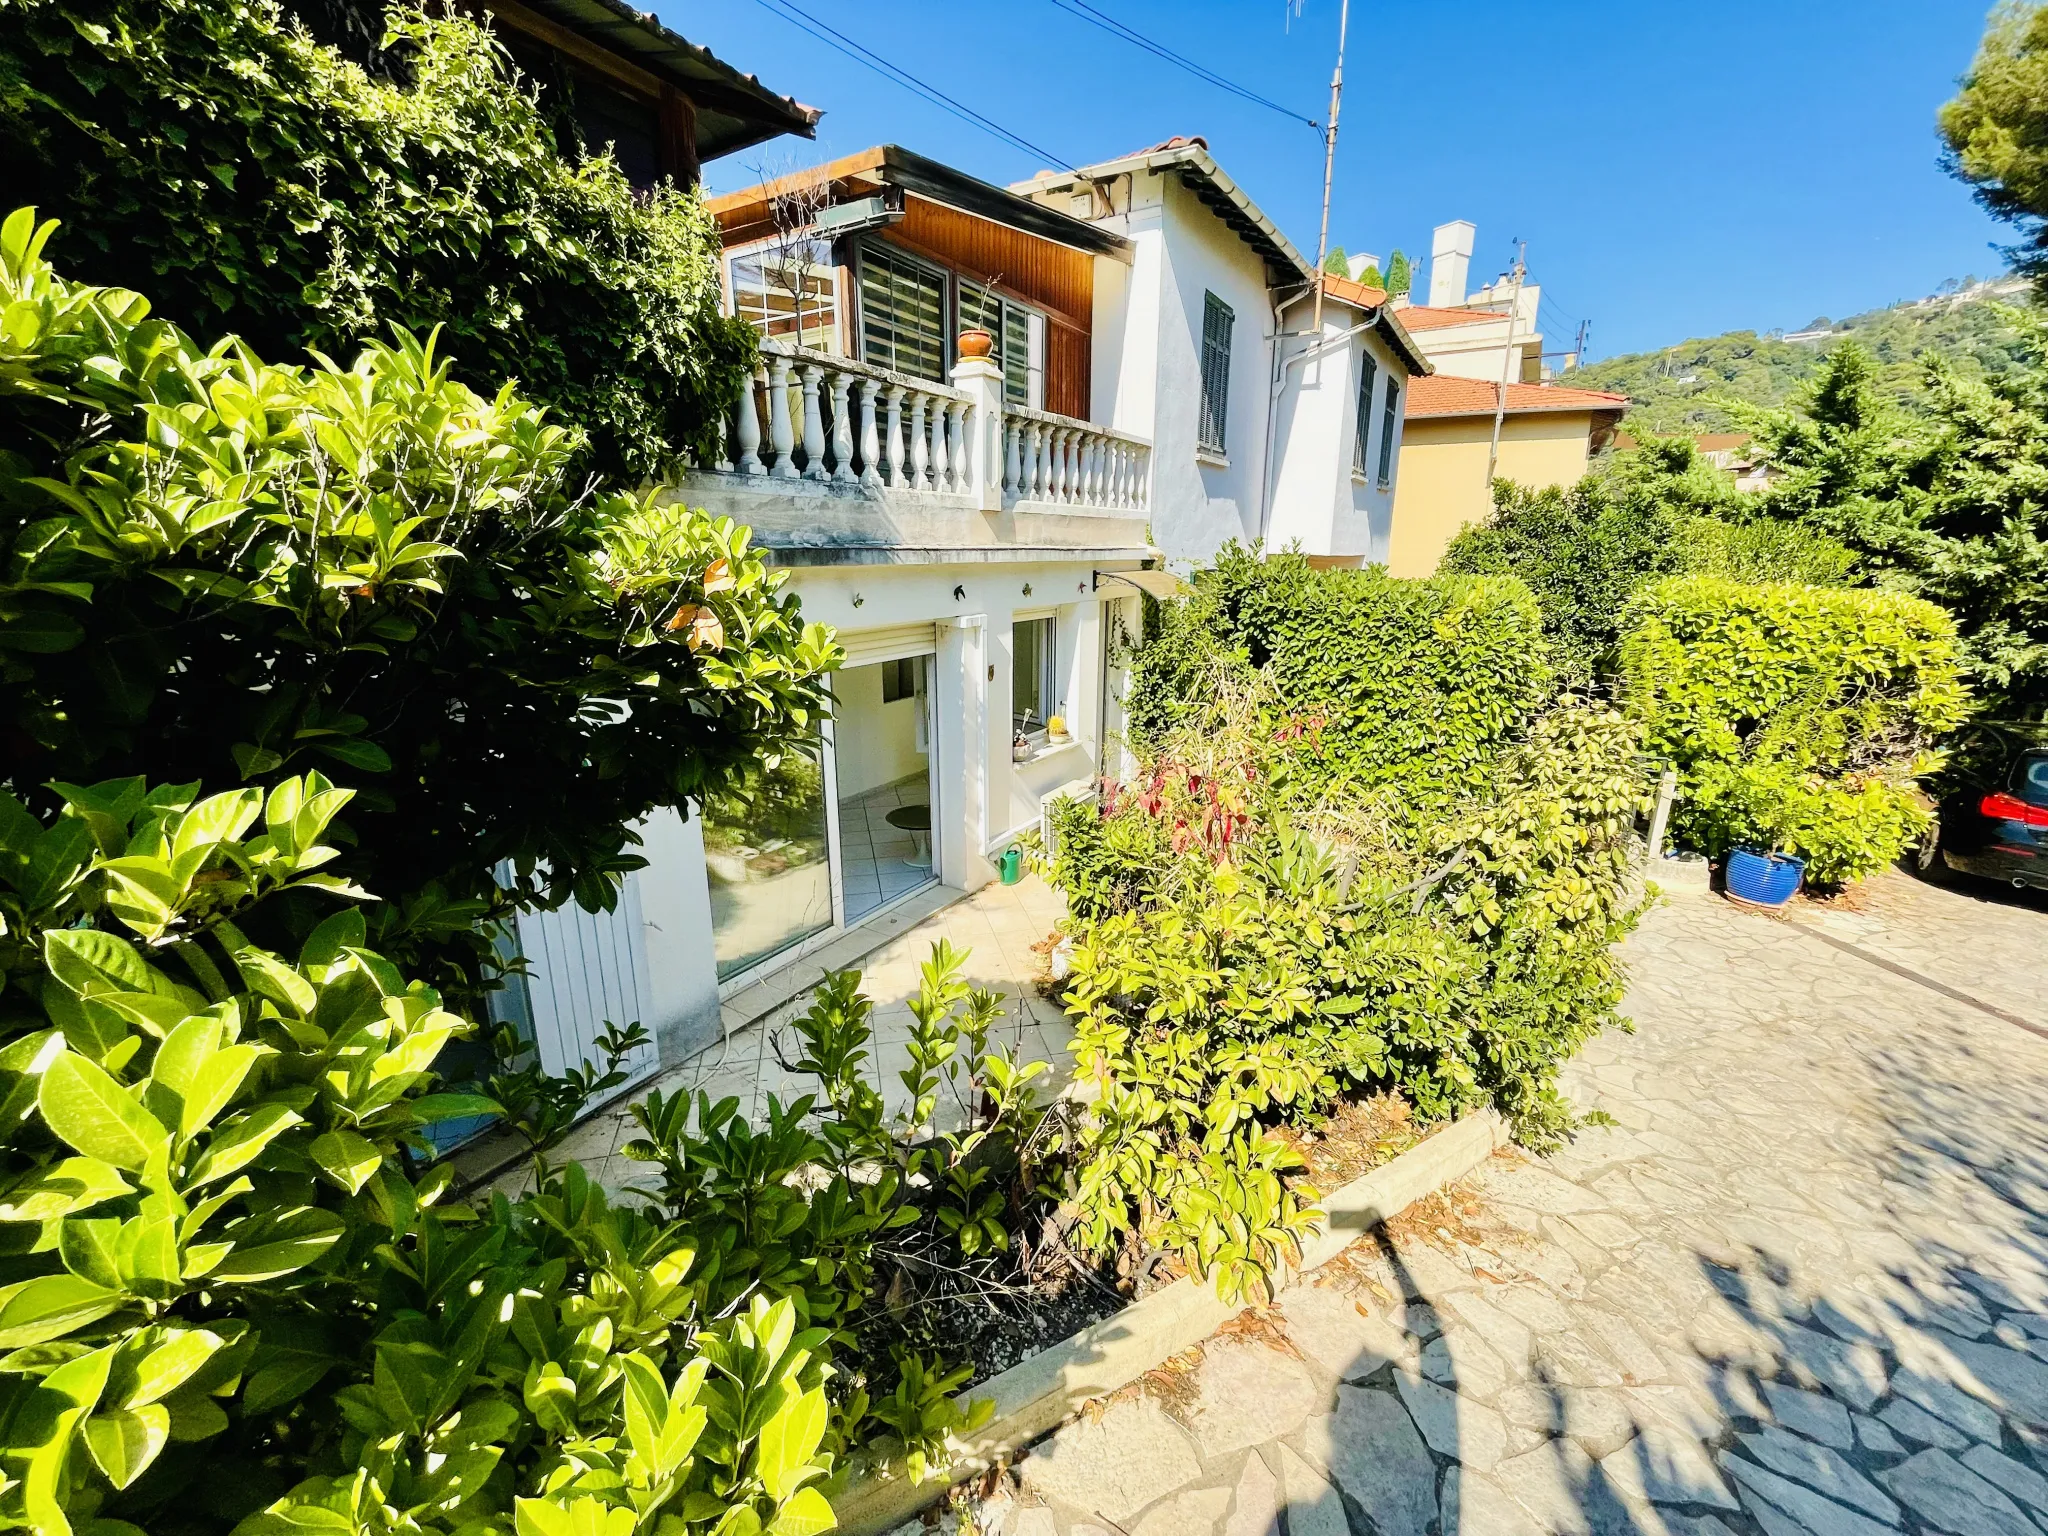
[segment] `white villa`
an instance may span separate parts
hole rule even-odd
[[[731,426],[723,457],[682,475],[672,494],[751,527],[812,618],[834,625],[848,656],[813,751],[767,775],[752,802],[657,814],[642,830],[649,867],[631,876],[615,913],[568,911],[522,918],[518,940],[533,966],[522,1003],[544,1063],[558,1070],[594,1053],[590,1038],[603,1021],[642,1020],[656,1038],[636,1066],[642,1077],[687,1059],[751,1014],[735,1000],[816,970],[819,950],[997,877],[1004,854],[1059,795],[1089,795],[1121,766],[1123,655],[1139,630],[1141,593],[1170,594],[1182,569],[1236,538],[1299,548],[1319,562],[1354,566],[1386,560],[1406,389],[1428,366],[1381,291],[1322,277],[1195,139],[1176,139],[1142,153],[1003,189],[890,145],[709,201],[725,233],[727,300],[762,332],[763,367]]]

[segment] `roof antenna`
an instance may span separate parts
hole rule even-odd
[[[1324,282],[1323,266],[1328,254],[1328,232],[1331,192],[1341,96],[1343,59],[1348,28],[1349,0],[1342,0],[1338,49],[1331,87],[1330,111],[1325,138],[1326,151],[1323,184],[1321,221],[1314,279],[1315,292],[1312,334],[1321,337]]]

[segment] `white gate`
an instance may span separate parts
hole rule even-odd
[[[623,1027],[637,1021],[645,1025],[651,1040],[621,1063],[634,1082],[653,1074],[660,1062],[652,1038],[655,1021],[647,964],[639,879],[628,874],[615,909],[607,913],[588,913],[572,902],[555,911],[524,913],[516,919],[521,950],[529,962],[528,993],[534,1042],[543,1068],[557,1075],[588,1061],[601,1066],[602,1054],[594,1039],[607,1022]]]

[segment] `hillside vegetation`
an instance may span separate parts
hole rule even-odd
[[[1735,424],[1715,397],[1731,398],[1762,406],[1781,406],[1817,375],[1828,352],[1852,338],[1878,361],[1878,392],[1908,410],[1925,410],[1923,366],[1927,353],[1943,354],[1967,377],[2001,377],[2016,368],[2022,349],[2007,306],[2028,303],[2024,279],[1955,285],[1952,291],[1833,322],[1830,337],[1788,342],[1776,334],[1736,331],[1709,338],[1695,338],[1659,351],[1628,354],[1593,363],[1569,375],[1571,385],[1626,393],[1635,403],[1630,425],[1660,433],[1700,433],[1730,430]],[[1808,330],[1817,330],[1830,323],[1817,319]]]

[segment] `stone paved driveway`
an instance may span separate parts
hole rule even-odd
[[[2048,1039],[1951,995],[1960,991],[2013,1018],[2048,1017],[2039,980],[2048,964],[2048,910],[1888,880],[1862,928],[1813,927],[1741,912],[1708,895],[1676,895],[1630,941],[1636,1033],[1598,1040],[1569,1076],[1574,1099],[1614,1118],[1548,1160],[1502,1153],[1469,1183],[1352,1249],[1258,1315],[1038,1442],[978,1514],[983,1536],[1531,1536],[1542,1531],[1857,1536],[1886,1531],[2035,1536],[2048,1526]],[[1901,975],[1918,961],[1940,967],[1933,987]]]

